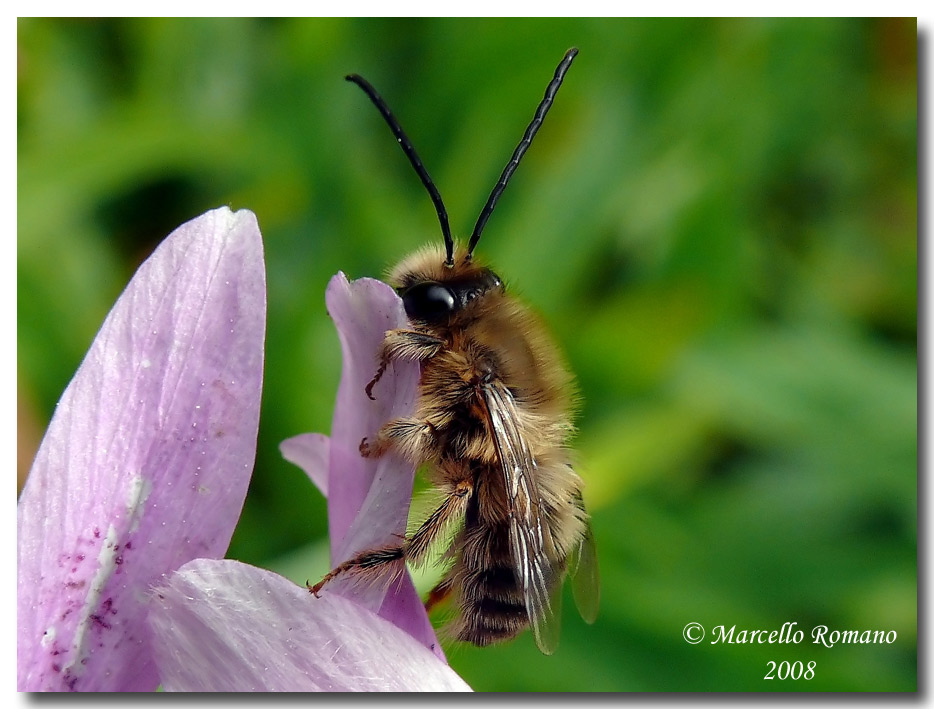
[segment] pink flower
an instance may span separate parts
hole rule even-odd
[[[375,402],[364,393],[378,366],[376,355],[387,330],[407,325],[402,301],[388,285],[372,279],[362,279],[349,283],[342,273],[332,279],[325,294],[329,312],[339,332],[344,363],[330,439],[318,434],[305,434],[282,442],[283,456],[303,468],[329,500],[329,526],[333,566],[365,549],[397,544],[405,530],[415,471],[413,466],[391,454],[377,459],[364,459],[358,450],[363,437],[372,437],[386,420],[412,413],[419,376],[418,363],[395,362],[389,366],[375,389]],[[444,655],[409,575],[404,573],[391,588],[377,584],[352,584],[349,579],[336,578],[323,590],[340,592],[407,631],[443,659]]]
[[[160,681],[146,619],[152,585],[191,559],[223,557],[241,510],[254,461],[262,380],[266,304],[262,243],[254,214],[222,208],[201,216],[174,231],[138,271],[109,314],[76,375],[61,398],[18,503],[18,689],[23,690],[127,691],[156,689]]]
[[[150,616],[164,687],[169,690],[202,691],[441,691],[470,689],[447,665],[425,611],[408,574],[402,572],[393,584],[349,584],[337,578],[317,598],[276,574],[232,561],[197,560],[186,565],[158,590],[159,605]],[[350,283],[339,273],[327,288],[327,306],[341,336],[344,364],[330,440],[319,434],[305,434],[282,442],[284,456],[304,468],[329,500],[329,521],[333,562],[337,563],[362,548],[394,542],[404,532],[414,473],[413,467],[389,456],[377,461],[360,457],[359,440],[375,432],[388,417],[402,415],[413,407],[419,367],[413,364],[391,366],[379,383],[377,402],[370,401],[363,390],[375,372],[377,352],[386,329],[405,323],[401,301],[387,285],[367,278]]]
[[[233,561],[198,559],[186,565],[172,576],[168,584],[156,590],[160,606],[149,616],[155,634],[155,651],[165,690],[174,691],[446,691],[470,689],[456,673],[425,646],[396,625],[337,593],[323,592],[317,600],[304,589],[271,572]]]
[[[18,684],[19,690],[146,691],[161,687],[177,691],[436,690],[469,689],[447,665],[407,572],[390,585],[349,586],[338,579],[317,598],[274,573],[222,558],[241,510],[254,461],[262,380],[265,304],[262,243],[254,215],[219,208],[175,230],[140,269],[114,307],[59,404],[19,502]],[[305,467],[329,497],[332,549],[337,560],[363,547],[388,542],[404,532],[414,470],[392,458],[365,461],[358,452],[360,439],[412,406],[418,374],[416,365],[391,367],[381,381],[376,404],[364,395],[384,331],[405,321],[400,300],[388,286],[368,279],[350,284],[339,274],[328,288],[327,301],[341,337],[345,363],[331,439],[311,434],[282,443],[287,456]]]

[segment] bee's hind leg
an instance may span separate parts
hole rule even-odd
[[[316,598],[323,586],[340,574],[351,571],[381,570],[384,565],[399,561],[405,558],[405,550],[403,546],[397,546],[365,551],[342,563],[329,572],[317,583],[313,585],[306,582],[306,587]]]
[[[454,586],[454,578],[452,574],[448,574],[434,587],[430,590],[424,605],[425,605],[426,612],[430,612],[434,607],[442,602],[450,596]]]
[[[401,545],[364,551],[337,566],[314,585],[306,583],[308,590],[317,597],[323,586],[341,574],[350,572],[364,574],[369,573],[378,574],[384,570],[385,565],[403,560],[418,564],[424,561],[433,545],[451,524],[464,516],[473,486],[470,481],[461,481],[452,487],[442,503],[419,528],[414,534],[404,539]]]

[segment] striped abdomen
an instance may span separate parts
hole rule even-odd
[[[495,489],[498,481],[479,474],[465,517],[465,523],[459,540],[460,554],[453,571],[459,582],[461,618],[455,628],[456,638],[480,646],[511,639],[525,628],[529,623],[523,595],[516,578],[509,542],[509,520],[501,506],[492,502],[491,489],[483,489],[484,483]],[[489,474],[499,475],[498,470],[488,469]]]

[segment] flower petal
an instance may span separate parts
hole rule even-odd
[[[265,315],[265,282],[261,236],[253,213],[222,208],[205,214],[175,230],[140,268],[111,311],[56,410],[18,504],[18,685],[20,690],[152,690],[159,684],[144,619],[149,587],[164,574],[197,557],[220,557],[226,550],[243,503],[254,461],[262,380]]]
[[[392,542],[393,535],[404,534],[415,468],[389,453],[375,460],[362,457],[359,448],[362,438],[374,436],[382,424],[391,419],[412,414],[420,367],[414,362],[393,361],[373,391],[374,401],[366,395],[365,389],[376,373],[379,364],[377,356],[387,330],[406,327],[407,321],[401,300],[389,286],[377,280],[364,278],[350,283],[342,272],[329,282],[326,294],[327,309],[335,323],[342,347],[343,367],[332,426],[329,467],[329,528],[333,561],[341,561],[364,549]]]
[[[150,618],[156,657],[166,691],[469,691],[469,687],[444,663],[413,638],[384,619],[333,593],[315,600],[303,589],[275,574],[233,561],[214,561],[198,559],[169,576],[167,584],[155,590],[156,599]]]
[[[285,440],[280,443],[280,452],[285,459],[303,469],[322,494],[326,499],[328,492],[328,466],[330,443],[328,436],[318,433],[305,433]]]
[[[375,401],[366,396],[366,386],[373,379],[379,365],[378,354],[387,330],[409,326],[402,301],[391,287],[379,281],[365,278],[349,282],[342,272],[331,279],[326,294],[328,310],[335,323],[342,346],[343,364],[330,440],[328,506],[332,561],[335,565],[363,550],[398,544],[400,537],[405,534],[415,470],[413,465],[390,453],[375,459],[362,457],[359,450],[361,439],[375,435],[381,426],[392,418],[410,415],[414,408],[420,369],[416,362],[392,361],[372,391]],[[340,593],[405,630],[443,659],[443,652],[410,576],[403,572],[390,583],[357,583],[340,577],[325,587],[325,591]]]

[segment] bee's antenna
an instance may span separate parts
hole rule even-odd
[[[533,118],[526,130],[524,135],[502,173],[479,217],[469,241],[467,253],[469,259],[480,237],[482,231],[507,183],[518,166],[520,160],[530,145],[532,140],[539,129],[572,62],[578,53],[578,48],[571,48],[566,53],[556,69],[554,77],[547,87],[543,98],[537,109]]]
[[[428,192],[436,209],[440,223],[446,250],[445,266],[453,266],[453,258],[454,244],[449,225],[448,217],[441,196],[407,136],[385,102],[369,82],[357,74],[352,74],[345,77],[349,81],[355,83],[363,90],[378,109],[393,133]]]

